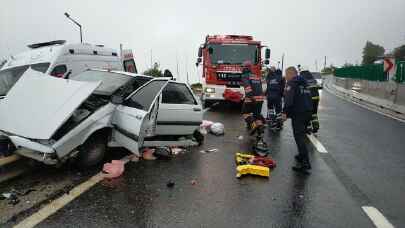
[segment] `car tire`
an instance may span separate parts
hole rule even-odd
[[[200,146],[203,144],[205,137],[199,130],[195,130],[194,134],[193,135],[194,138],[197,142],[199,147]]]
[[[106,138],[108,138],[103,134],[95,134],[87,139],[85,143],[79,148],[79,151],[77,159],[77,165],[82,168],[89,167],[99,164],[103,159],[105,155],[107,148],[107,142]]]

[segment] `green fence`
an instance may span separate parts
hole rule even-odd
[[[397,62],[396,63],[396,73],[394,79],[396,82],[400,83],[404,83],[405,81],[405,61],[399,61]]]
[[[387,81],[387,78],[385,72],[384,74],[384,69],[383,64],[369,64],[371,65],[354,66],[344,67],[335,69],[335,76],[338,77],[344,78],[359,79],[373,81]]]

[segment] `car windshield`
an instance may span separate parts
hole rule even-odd
[[[93,71],[89,70],[91,71],[86,71],[75,76],[70,79],[80,81],[98,82],[101,81],[102,83],[95,91],[94,93],[102,95],[106,95],[109,96],[111,95],[120,88],[132,81],[135,81],[135,77],[129,76],[127,75],[110,72],[102,71]]]
[[[47,63],[40,63],[15,67],[6,69],[0,71],[0,96],[5,96],[7,93],[18,80],[26,70],[30,67],[34,70],[44,73],[46,72],[49,67],[50,63],[46,62]]]
[[[210,53],[211,62],[214,64],[241,64],[245,61],[249,61],[255,64],[258,62],[258,45],[236,44],[227,45],[219,44],[210,44],[208,48]]]

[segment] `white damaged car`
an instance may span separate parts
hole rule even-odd
[[[102,159],[108,147],[124,147],[138,156],[142,147],[163,146],[190,146],[200,144],[202,140],[198,130],[201,123],[203,114],[201,105],[189,86],[184,83],[177,82],[164,78],[153,78],[146,76],[124,72],[97,70],[88,70],[70,79],[65,79],[50,77],[34,70],[28,69],[0,103],[0,134],[7,136],[16,149],[15,153],[52,165],[60,164],[72,157],[76,157],[80,166],[89,166],[99,163]]]

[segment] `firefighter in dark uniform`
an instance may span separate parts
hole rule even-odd
[[[273,66],[269,71],[269,72],[266,78],[267,89],[266,92],[267,100],[268,114],[268,118],[270,122],[271,129],[278,130],[282,129],[282,118],[281,114],[282,110],[282,99],[284,91],[285,83],[285,79],[283,78],[281,70],[277,69],[277,71]]]
[[[247,125],[247,129],[248,129],[251,135],[257,134],[256,137],[257,140],[254,147],[256,154],[263,155],[267,154],[267,145],[263,142],[264,126],[264,119],[261,114],[262,106],[264,99],[264,95],[260,76],[252,74],[251,69],[251,62],[244,62],[243,65],[242,77],[241,81],[244,88],[245,94],[242,110],[243,117]]]
[[[307,82],[309,90],[311,91],[311,95],[313,104],[313,110],[312,114],[311,119],[307,126],[307,132],[310,133],[317,133],[319,129],[320,124],[319,123],[318,116],[317,111],[318,113],[318,107],[320,99],[319,92],[320,87],[315,79],[308,69],[304,68],[303,68],[300,74]]]
[[[297,163],[293,168],[294,171],[305,173],[308,173],[308,171],[311,167],[308,155],[308,150],[305,143],[306,131],[306,126],[308,122],[311,118],[313,106],[312,105],[311,93],[308,87],[306,80],[302,76],[298,76],[298,73],[295,67],[290,67],[286,69],[286,76],[287,84],[285,89],[284,98],[283,121],[290,117],[292,122],[293,134],[297,145],[298,151],[298,155],[295,156]]]

